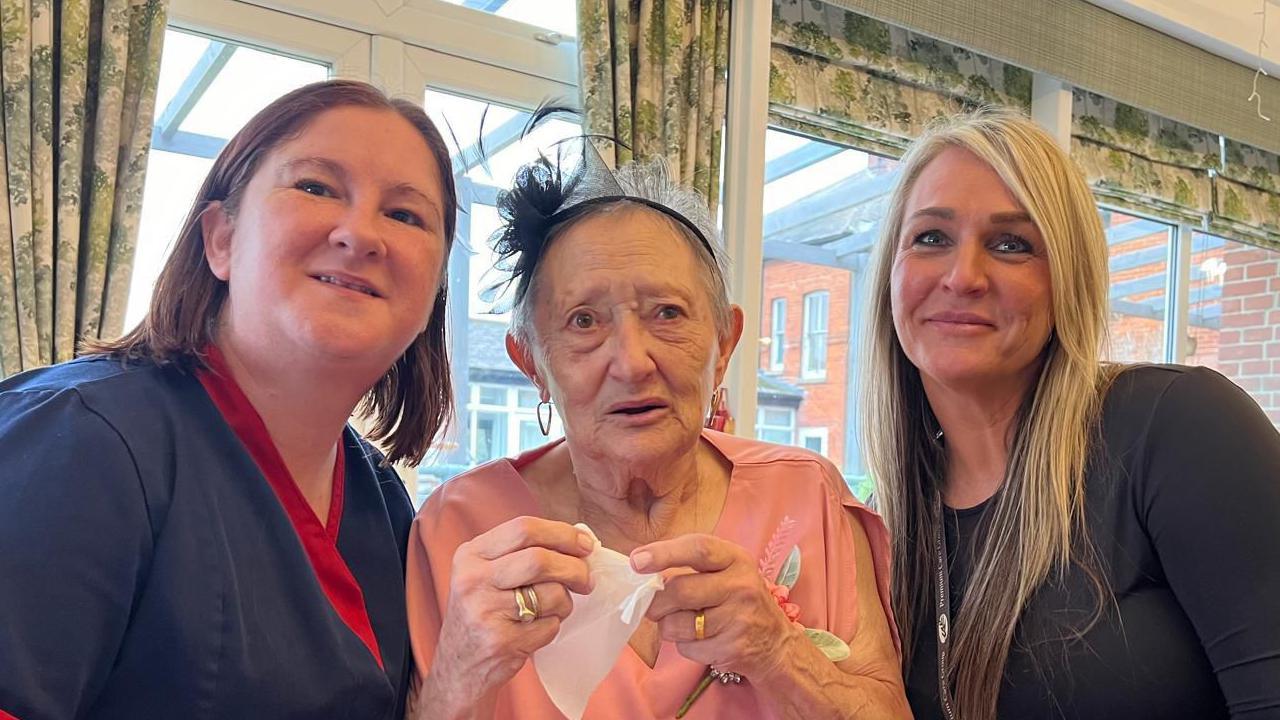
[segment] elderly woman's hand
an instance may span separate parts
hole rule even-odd
[[[740,546],[710,535],[691,534],[637,548],[632,554],[632,564],[638,572],[675,571],[649,609],[648,617],[657,622],[662,639],[676,642],[681,655],[723,671],[733,671],[749,679],[758,679],[770,673],[784,660],[783,650],[791,636],[803,631],[787,619],[759,572],[754,559]],[[703,612],[703,639],[697,639],[698,612]]]
[[[448,603],[426,688],[431,703],[446,717],[445,707],[460,709],[484,704],[494,692],[514,676],[533,652],[551,642],[573,607],[569,591],[587,595],[591,589],[586,557],[592,551],[592,538],[567,523],[521,516],[508,521],[458,547],[453,559]],[[536,612],[536,619],[521,619],[522,606]],[[526,592],[518,601],[515,594],[531,587],[536,601]]]

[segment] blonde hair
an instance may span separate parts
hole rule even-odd
[[[1082,568],[1097,590],[1098,604],[1088,624],[1097,620],[1108,595],[1085,528],[1084,477],[1111,371],[1098,361],[1107,334],[1108,260],[1104,233],[1091,192],[1069,157],[1046,133],[1024,115],[1008,109],[984,108],[932,125],[905,155],[872,265],[862,364],[862,441],[877,488],[878,502],[893,539],[893,605],[903,633],[904,669],[911,661],[913,618],[933,616],[932,540],[938,521],[933,512],[946,472],[945,448],[934,439],[937,428],[917,370],[905,354],[894,329],[889,281],[908,196],[924,168],[946,148],[963,148],[990,166],[1024,207],[1044,238],[1051,281],[1053,328],[1043,352],[1039,376],[1015,420],[1005,480],[988,511],[989,532],[977,552],[961,606],[952,626],[956,711],[965,720],[992,718],[1017,623],[1032,595],[1054,572],[1062,573],[1073,563]]]

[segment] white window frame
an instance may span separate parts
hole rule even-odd
[[[830,291],[820,290],[805,294],[803,300],[801,378],[805,380],[825,380],[827,376],[828,354],[826,346],[829,337],[830,315]],[[821,299],[821,329],[816,329],[813,304]],[[822,362],[820,367],[815,365],[817,353],[815,347],[823,347],[820,355]]]
[[[803,448],[810,449],[806,444],[805,440],[815,439],[819,439],[819,448],[815,452],[824,457],[828,455],[829,447],[829,428],[825,427],[803,427],[798,429],[797,434],[797,445]]]
[[[760,440],[760,433],[765,432],[782,430],[789,434],[788,441],[781,444],[796,445],[796,431],[797,413],[796,409],[788,406],[758,405],[755,421],[755,437]],[[766,413],[781,411],[788,413],[789,423],[786,425],[771,425],[764,422]]]
[[[367,80],[371,73],[371,37],[364,33],[295,15],[280,12],[237,0],[172,0],[168,15],[168,24],[180,30],[217,37],[231,42],[330,65],[332,77]]]
[[[469,427],[468,450],[473,461],[477,457],[478,425],[478,414],[485,413],[501,414],[505,420],[505,447],[499,448],[498,457],[513,457],[525,449],[520,447],[521,425],[526,422],[537,423],[536,407],[523,407],[519,405],[519,392],[524,391],[532,391],[533,387],[498,383],[475,382],[469,384],[469,401],[468,405]],[[499,404],[480,402],[481,389],[499,389],[503,394],[503,401]],[[559,418],[552,412],[551,430],[549,440],[562,434]]]
[[[780,373],[785,371],[786,326],[787,300],[783,297],[777,297],[771,301],[770,368],[773,372]]]

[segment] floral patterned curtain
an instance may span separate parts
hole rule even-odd
[[[0,0],[0,70],[2,74],[3,122],[0,126],[0,185],[7,190],[7,202],[0,202],[0,227],[8,229],[8,241],[0,241],[0,377],[73,357],[78,338],[111,336],[120,332],[128,294],[166,18],[167,0]]]
[[[1280,249],[1280,156],[1227,139],[1078,88],[1074,91],[1072,153],[1097,193],[1110,204],[1192,224],[1233,239]]]
[[[721,141],[727,100],[727,77],[730,0],[578,0],[580,77],[587,132],[618,140],[620,144],[605,142],[601,150],[606,159],[620,165],[634,158],[665,156],[678,181],[694,187],[707,197],[713,211],[719,203]]]
[[[808,0],[777,0],[774,4],[770,66],[770,123],[881,155],[898,156],[931,119],[981,104],[999,104],[1030,109],[1032,74],[1027,70],[825,3]]]

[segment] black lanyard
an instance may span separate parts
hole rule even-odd
[[[944,533],[941,497],[939,493],[934,504],[934,567],[936,578],[936,606],[939,690],[939,701],[947,720],[956,720],[956,716],[952,703],[949,681],[949,643],[951,636],[949,579],[949,571]]]

